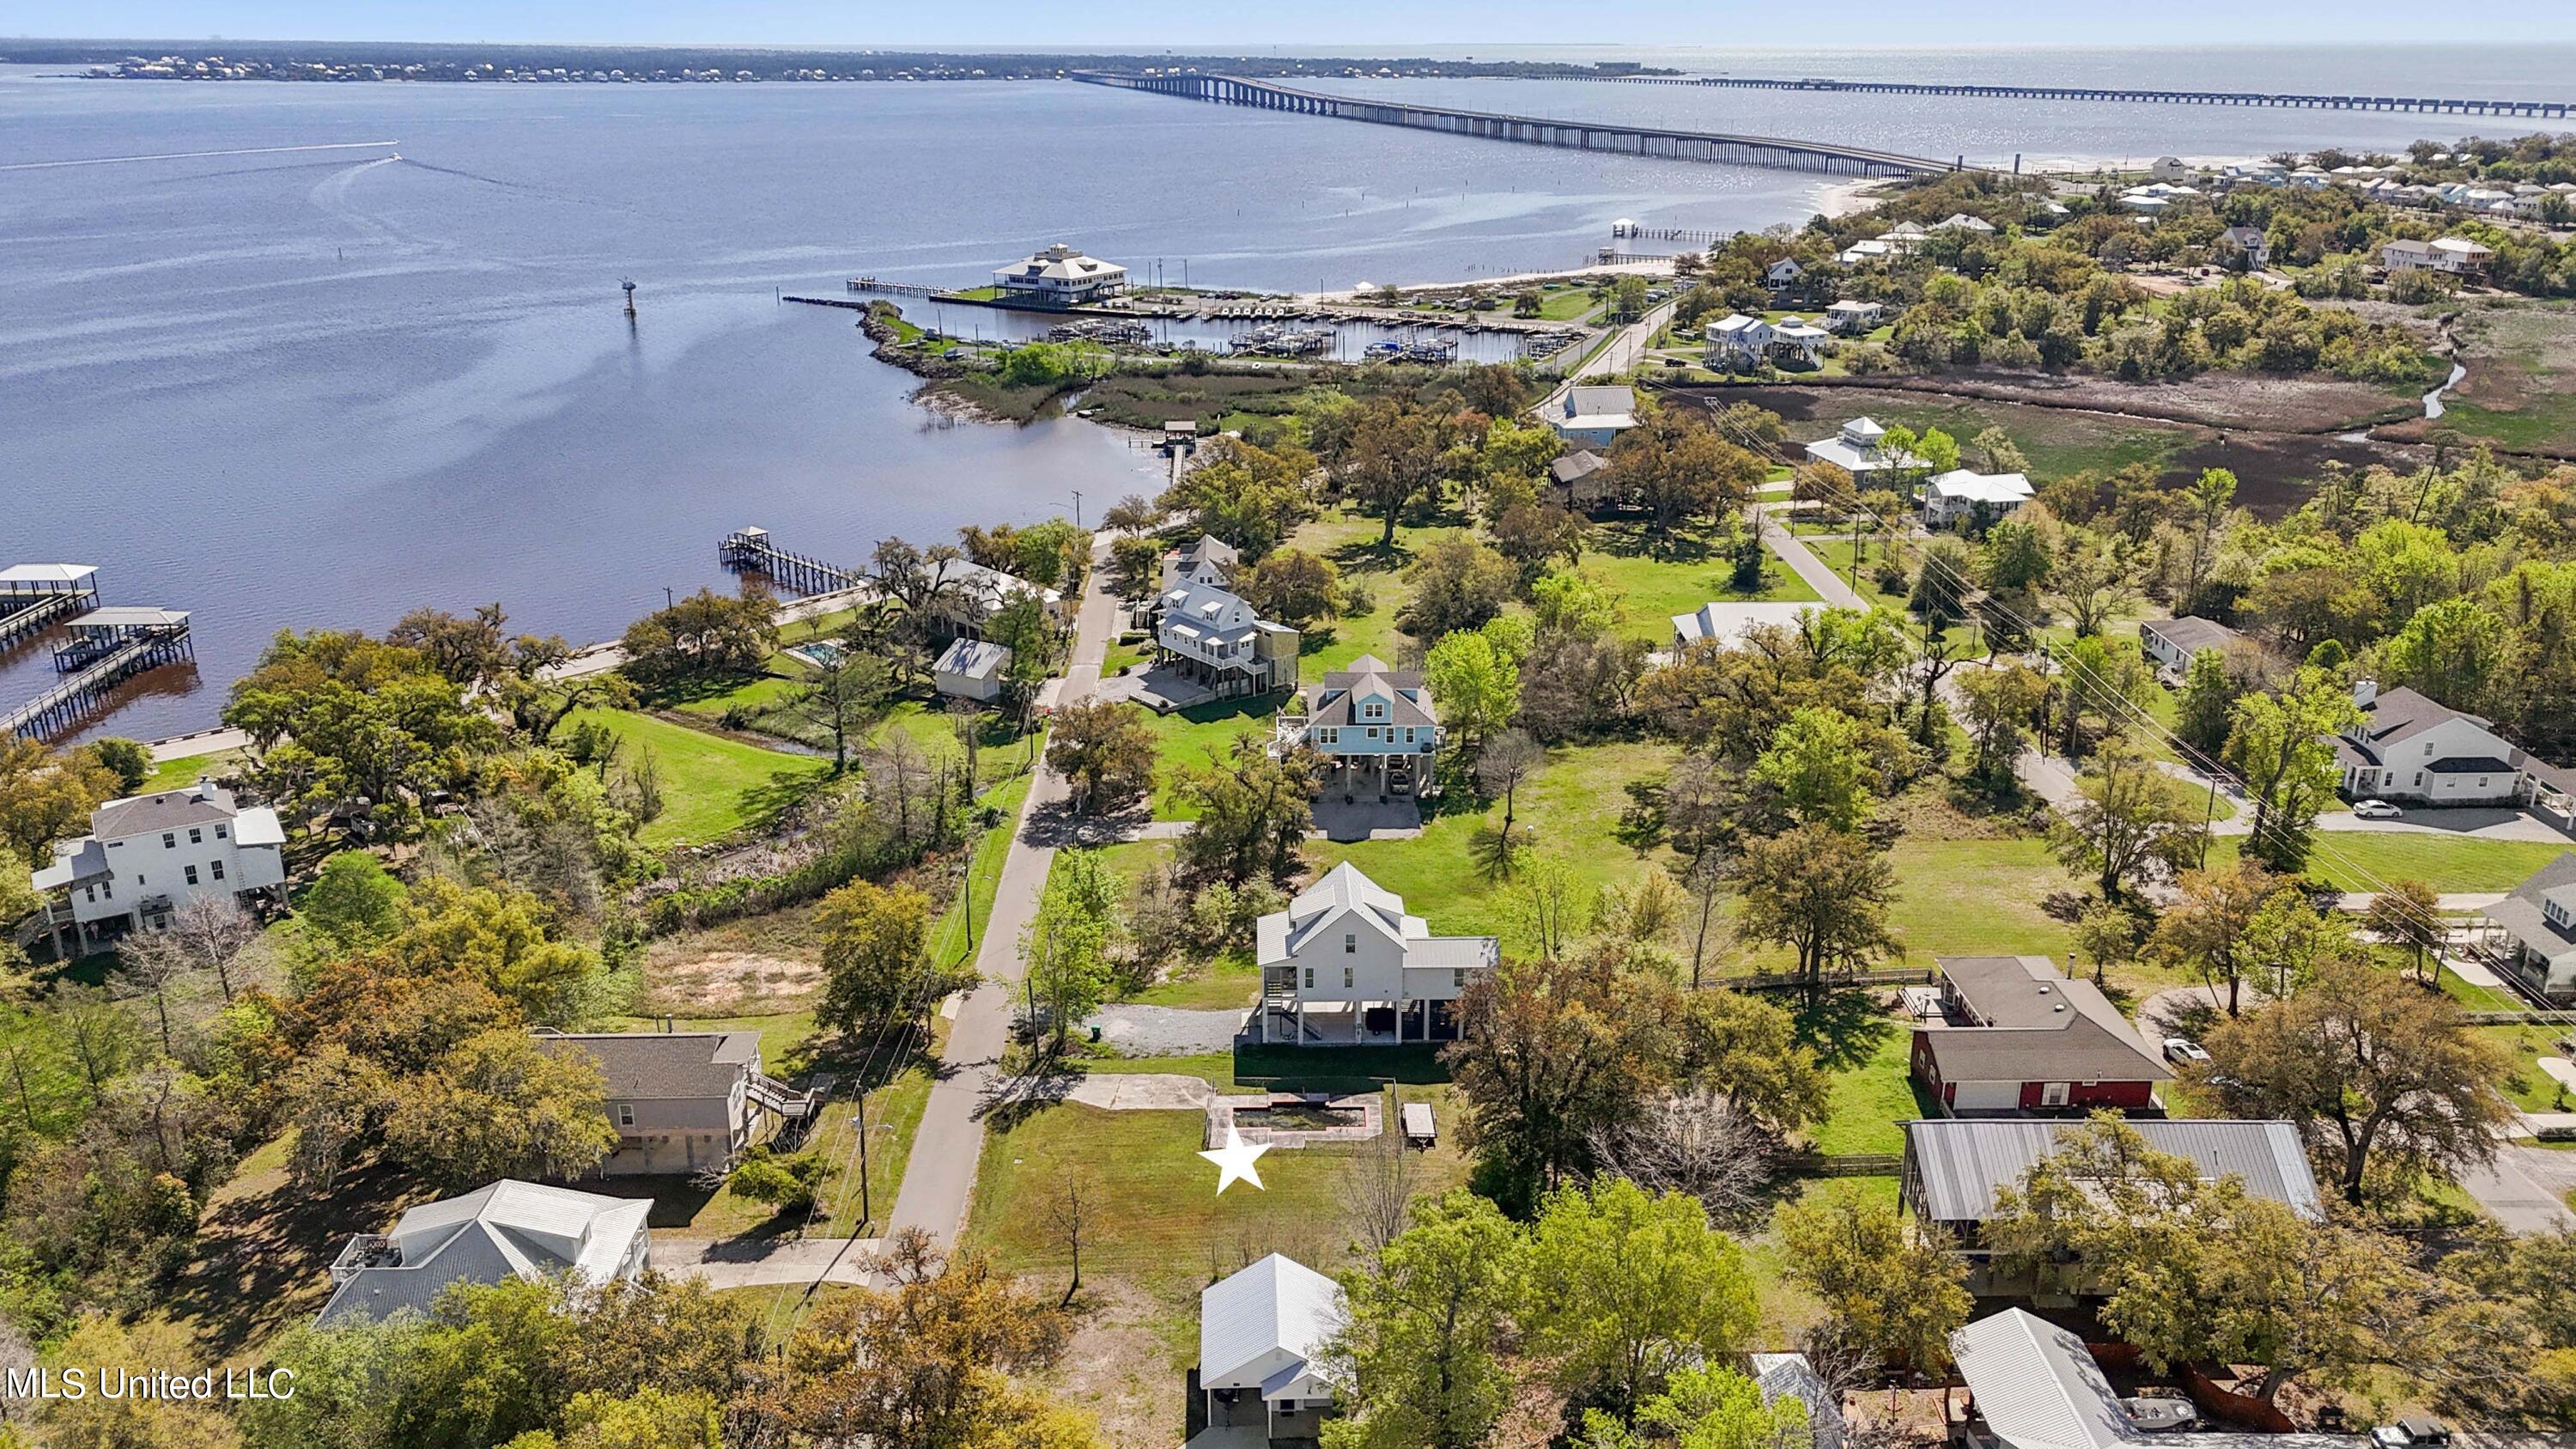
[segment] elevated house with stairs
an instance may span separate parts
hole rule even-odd
[[[1459,1031],[1458,1002],[1472,983],[1496,969],[1500,947],[1496,937],[1435,936],[1421,917],[1406,914],[1403,901],[1345,862],[1294,898],[1288,909],[1262,917],[1257,926],[1257,959],[1263,976],[1259,1026],[1262,1042],[1307,1045],[1397,1044],[1455,1039]]]
[[[756,1032],[543,1033],[537,1036],[542,1048],[557,1055],[584,1054],[599,1066],[603,1077],[605,1108],[620,1141],[598,1171],[601,1176],[692,1173],[728,1168],[747,1149],[784,1133],[802,1133],[820,1110],[820,1092],[795,1089],[765,1073]]]

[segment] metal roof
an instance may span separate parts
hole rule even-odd
[[[322,1323],[350,1313],[379,1318],[399,1308],[427,1309],[445,1287],[456,1282],[495,1283],[505,1276],[536,1277],[567,1271],[594,1285],[616,1275],[649,1216],[653,1200],[621,1198],[503,1178],[465,1195],[415,1207],[401,1217],[390,1236],[401,1257],[399,1264],[363,1268],[341,1285],[319,1315]]]
[[[168,625],[183,622],[190,616],[187,611],[145,606],[108,606],[91,610],[69,623],[72,629]]]
[[[2081,1338],[2016,1307],[1968,1324],[1951,1334],[1949,1342],[1958,1372],[1968,1387],[1976,1414],[2006,1449],[2115,1449],[2154,1442],[2175,1449],[2355,1449],[2364,1442],[2357,1437],[2306,1433],[2172,1432],[2149,1434],[2118,1395]]]
[[[1933,1222],[1982,1222],[1992,1215],[1998,1188],[2019,1185],[2033,1165],[2056,1151],[2063,1136],[2085,1124],[2078,1120],[1993,1119],[1920,1120],[1904,1123],[1909,1173],[1920,1189],[1922,1210]],[[2132,1119],[2126,1122],[2156,1151],[2193,1160],[2205,1177],[2238,1176],[2250,1194],[2284,1203],[2312,1217],[2322,1211],[2317,1184],[2295,1128],[2289,1122],[2204,1119]]]
[[[74,584],[93,576],[97,571],[96,565],[61,563],[42,564],[16,564],[0,570],[0,584]]]
[[[1346,1313],[1342,1289],[1330,1278],[1276,1252],[1202,1290],[1199,1365],[1203,1388],[1256,1387],[1284,1372],[1288,1366],[1264,1366],[1258,1379],[1229,1383],[1229,1378],[1280,1351],[1310,1365],[1340,1326]]]
[[[934,672],[959,675],[967,678],[980,679],[996,675],[1009,664],[1013,652],[1009,647],[987,641],[972,640],[961,636],[950,644],[934,665]]]

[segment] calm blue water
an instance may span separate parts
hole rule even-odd
[[[505,601],[521,628],[605,638],[674,589],[719,581],[712,547],[726,528],[759,522],[804,551],[850,560],[889,532],[928,540],[965,523],[1032,518],[1154,486],[1153,459],[1116,433],[1069,421],[1019,428],[945,424],[910,402],[911,378],[869,361],[848,313],[778,304],[778,291],[832,291],[857,272],[957,285],[1057,238],[1177,280],[1293,290],[1551,269],[1584,260],[1616,217],[1713,230],[1804,219],[1817,200],[1813,177],[1506,146],[1057,84],[486,88],[86,82],[0,66],[0,559],[99,563],[113,600],[193,609],[204,683],[171,680],[109,721],[116,731],[151,736],[209,723],[221,691],[279,627],[382,626],[412,606]],[[1983,154],[2255,152],[2286,144],[2393,144],[2453,122],[2384,117],[2117,107],[2016,109],[1927,98],[1783,96],[1571,83],[1451,82],[1407,90],[1569,115],[1682,115],[1692,123]],[[1889,63],[1941,75],[2056,75],[2016,52],[1887,57],[1690,54],[1691,69],[1852,76]],[[2452,87],[2548,94],[2576,57],[2483,51],[2441,59]],[[369,141],[397,141],[399,153],[321,152],[20,170],[31,162]],[[2033,52],[2048,66],[2128,64],[2217,87],[2239,78],[2162,53]],[[33,693],[45,669],[27,650],[0,662],[0,702]],[[2242,83],[2369,86],[2262,61]],[[641,315],[631,327],[619,308],[619,279],[638,281]],[[2390,51],[2343,63],[2387,75]]]

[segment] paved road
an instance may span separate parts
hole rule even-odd
[[[2525,1159],[2546,1149],[2525,1150],[2502,1144],[2495,1160],[2488,1165],[2468,1168],[2456,1174],[2460,1187],[2505,1229],[2516,1234],[2545,1233],[2576,1223],[2576,1214],[2571,1214],[2556,1194],[2525,1170]]]
[[[983,1129],[980,1112],[992,1088],[1010,1029],[1012,990],[1023,974],[1017,945],[1045,887],[1055,847],[1033,839],[1027,826],[1044,809],[1068,799],[1066,782],[1040,760],[993,895],[991,913],[974,963],[982,980],[957,1010],[943,1060],[917,1133],[888,1233],[919,1227],[944,1245],[953,1241],[964,1223],[982,1147]],[[1096,550],[1091,582],[1078,613],[1072,659],[1057,696],[1059,704],[1079,703],[1095,689],[1116,618],[1116,601],[1106,589],[1106,536]]]
[[[1867,610],[1871,605],[1849,584],[1826,565],[1774,515],[1792,506],[1785,501],[1766,501],[1755,504],[1752,514],[1761,537],[1777,556],[1830,606]]]
[[[1671,321],[1677,307],[1677,299],[1660,305],[1616,333],[1601,351],[1568,374],[1532,411],[1533,416],[1562,417],[1561,399],[1583,377],[1620,376],[1639,364],[1652,337]]]

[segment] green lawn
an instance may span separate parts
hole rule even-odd
[[[1254,698],[1219,701],[1163,715],[1146,716],[1157,740],[1157,761],[1152,806],[1154,819],[1195,819],[1196,809],[1178,798],[1176,787],[1183,770],[1209,765],[1212,750],[1219,761],[1229,757],[1238,737],[1248,731],[1261,741],[1269,739],[1273,717],[1286,696],[1276,694]]]
[[[140,795],[192,785],[202,776],[218,778],[249,768],[248,752],[241,749],[230,749],[207,754],[157,762],[134,794]]]
[[[1662,644],[1670,641],[1672,617],[1693,612],[1706,603],[1754,601],[1815,602],[1820,596],[1784,564],[1766,552],[1763,586],[1744,592],[1733,587],[1731,560],[1708,553],[1698,538],[1686,534],[1659,545],[1634,524],[1616,523],[1598,529],[1581,565],[1624,595],[1626,633]]]
[[[1588,894],[1640,877],[1670,855],[1660,846],[1643,856],[1618,838],[1621,813],[1629,803],[1623,787],[1636,780],[1662,781],[1678,752],[1671,746],[1641,743],[1613,743],[1556,749],[1545,768],[1520,793],[1514,831],[1536,849],[1568,865]],[[1408,911],[1423,916],[1433,931],[1445,934],[1499,934],[1509,952],[1529,946],[1507,919],[1508,879],[1489,870],[1480,846],[1501,825],[1502,805],[1497,800],[1480,811],[1461,799],[1453,810],[1430,819],[1419,839],[1342,844],[1310,843],[1306,858],[1319,872],[1347,859],[1382,886],[1405,898]]]
[[[2568,1053],[2557,1044],[2567,1029],[2536,1026],[2494,1026],[2472,1028],[2510,1057],[2511,1065],[2506,1079],[2497,1084],[2502,1093],[2524,1110],[2538,1112],[2576,1110],[2576,1090],[2562,1093],[2559,1082],[2536,1065],[2542,1056],[2567,1057]]]
[[[1866,999],[1855,993],[1841,1002],[1829,1003],[1809,1018],[1842,1014],[1854,1019],[1834,1021],[1832,1031],[1821,1033],[1820,1052],[1832,1072],[1828,1116],[1810,1131],[1815,1151],[1828,1155],[1900,1153],[1904,1145],[1900,1122],[1934,1114],[1930,1103],[1919,1099],[1910,1072],[1911,1030],[1893,1015],[1877,1014],[1861,1017],[1847,1005]]]
[[[1214,1168],[1196,1155],[1204,1145],[1205,1118],[1198,1112],[1102,1111],[1070,1103],[995,1122],[986,1139],[966,1240],[994,1252],[1004,1266],[1033,1274],[1061,1275],[1067,1266],[1062,1237],[1051,1221],[1051,1204],[1066,1182],[1084,1183],[1102,1207],[1083,1244],[1084,1272],[1129,1278],[1159,1295],[1190,1296],[1214,1277],[1271,1250],[1329,1272],[1345,1264],[1350,1238],[1341,1204],[1343,1180],[1356,1156],[1376,1145],[1271,1150],[1256,1165],[1263,1188],[1239,1184],[1217,1195]],[[1466,1162],[1445,1135],[1443,1147],[1414,1159],[1423,1190],[1436,1191],[1464,1180]],[[1421,1100],[1421,1089],[1406,1089],[1406,1100]]]
[[[1889,924],[1906,951],[1901,965],[1929,969],[1938,955],[2048,955],[2063,965],[2072,949],[2072,929],[2045,914],[2038,903],[2049,893],[2084,886],[2055,860],[2045,841],[2034,838],[1947,840],[1906,836],[1898,841],[1889,858],[1897,879],[1896,898],[1889,912]],[[1761,947],[1751,953],[1749,965],[1755,971],[1787,970],[1795,963],[1784,948]]]
[[[711,841],[775,813],[830,769],[827,759],[770,750],[632,711],[583,710],[570,723],[596,721],[609,727],[624,744],[628,760],[648,754],[661,773],[666,804],[664,813],[639,833],[646,846],[658,847]]]
[[[2490,840],[2425,833],[2319,831],[2307,864],[2307,873],[2345,891],[2376,890],[2376,882],[2412,878],[2444,893],[2505,892],[2569,849],[2552,843]],[[2241,848],[2243,836],[2220,836],[2212,842],[2211,858],[2214,863],[2234,858]]]

